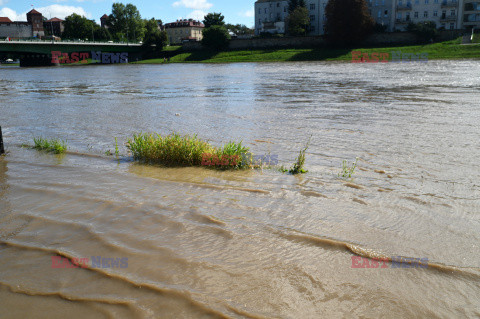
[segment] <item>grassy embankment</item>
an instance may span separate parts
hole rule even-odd
[[[192,52],[183,52],[180,47],[167,47],[169,54],[175,53],[170,60],[171,63],[220,63],[243,62],[276,62],[299,61],[351,61],[352,57],[351,51],[359,51],[370,54],[374,52],[383,53],[389,53],[390,59],[393,51],[399,51],[406,53],[428,53],[428,60],[445,59],[463,59],[480,58],[480,46],[472,45],[460,45],[460,39],[438,43],[422,45],[390,47],[374,48],[338,49],[321,48],[315,49],[244,50],[237,50],[218,52],[213,52],[205,50]],[[163,59],[153,59],[136,62],[142,64],[152,64],[165,63]]]

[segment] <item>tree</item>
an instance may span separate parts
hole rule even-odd
[[[152,19],[144,21],[145,29],[145,36],[143,40],[143,46],[148,49],[154,51],[160,51],[167,45],[168,39],[166,32],[160,30],[158,21],[153,18]]]
[[[349,46],[361,43],[372,30],[374,25],[374,20],[370,15],[365,0],[329,0],[325,10],[327,19],[326,26],[326,32],[327,40],[331,43],[338,46]]]
[[[202,45],[208,48],[215,50],[222,50],[228,48],[229,43],[230,39],[230,36],[227,29],[223,26],[219,25],[214,25],[204,29],[203,34]]]
[[[304,7],[298,7],[296,8],[288,15],[287,20],[288,30],[288,34],[298,36],[307,34],[308,27],[310,22],[308,10]]]
[[[64,31],[62,37],[66,39],[79,39],[102,40],[111,40],[111,35],[107,29],[103,28],[94,21],[88,19],[75,13],[65,18],[64,25]]]
[[[121,40],[138,41],[144,38],[145,31],[144,22],[141,18],[141,16],[136,6],[129,4],[125,5],[121,3],[113,3],[112,8],[112,12],[109,16],[107,20],[107,25],[111,33],[117,40]]]
[[[112,37],[108,29],[104,28],[103,28],[97,24],[95,24],[94,29],[94,40],[97,41],[105,41],[112,40]]]
[[[288,7],[289,5],[289,13],[292,13],[295,9],[299,7],[303,7],[306,8],[306,4],[305,0],[289,0]]]
[[[209,13],[205,16],[204,17],[203,24],[204,24],[206,28],[208,28],[212,26],[221,26],[225,25],[224,18],[224,16],[220,13]]]
[[[246,26],[247,25],[239,24],[234,25],[232,24],[226,24],[225,27],[230,31],[236,34],[237,35],[253,35],[254,33],[254,29],[251,29]]]
[[[431,21],[427,21],[425,22],[421,22],[416,24],[412,23],[409,23],[407,27],[407,31],[415,33],[419,42],[428,42],[434,39],[437,33],[436,24],[435,22]]]
[[[87,18],[74,13],[69,16],[65,18],[64,25],[64,31],[62,37],[66,39],[87,39],[85,38],[91,39],[94,32],[96,23],[93,21],[87,19]]]

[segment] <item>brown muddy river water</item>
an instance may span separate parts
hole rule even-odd
[[[0,68],[0,120],[8,154],[0,159],[0,318],[214,318],[480,318],[480,165],[480,61],[435,61],[427,63],[383,64],[317,63],[126,66],[99,66],[23,69],[14,67]],[[196,134],[218,146],[231,140],[243,140],[253,153],[277,155],[281,165],[292,163],[311,135],[306,157],[307,174],[299,176],[285,175],[274,169],[220,172],[204,168],[165,168],[133,163],[123,144],[134,132]],[[33,143],[33,136],[66,138],[70,153],[58,157],[20,146]],[[358,167],[352,179],[338,178],[343,159],[352,162],[358,156]],[[114,150],[115,136],[119,140],[121,159],[105,156],[105,150]],[[85,267],[71,268],[77,259]],[[424,260],[421,265],[407,258]]]

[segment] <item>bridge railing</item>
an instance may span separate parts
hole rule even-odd
[[[29,39],[18,39],[6,38],[2,38],[1,37],[0,42],[5,42],[28,43],[55,43],[78,44],[105,44],[116,45],[114,44],[121,45],[140,45],[143,43],[141,42],[134,42],[112,41],[99,41],[77,40],[51,40]]]

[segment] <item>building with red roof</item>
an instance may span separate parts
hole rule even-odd
[[[62,34],[64,30],[64,20],[54,17],[54,18],[44,21],[43,24],[44,30],[48,33],[54,36],[60,37]]]

